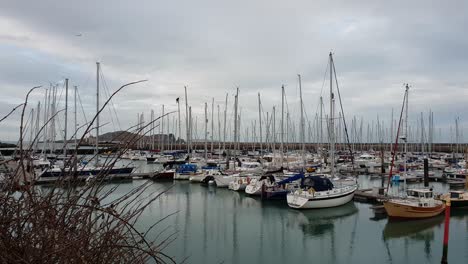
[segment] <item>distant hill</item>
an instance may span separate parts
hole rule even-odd
[[[136,137],[136,134],[126,131],[118,131],[114,132],[109,132],[99,136],[99,141],[108,142],[123,142],[131,140]]]

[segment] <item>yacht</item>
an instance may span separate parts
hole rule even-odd
[[[287,200],[288,206],[298,209],[324,208],[340,206],[345,204],[351,201],[357,188],[357,184],[345,185],[339,187],[335,186],[329,178],[322,175],[318,176],[308,176],[303,179],[301,184],[302,188],[287,194]]]

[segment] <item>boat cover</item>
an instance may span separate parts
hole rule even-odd
[[[193,164],[184,164],[180,166],[179,166],[177,170],[178,173],[192,172],[196,172],[197,170],[197,165]]]
[[[304,174],[300,173],[299,173],[295,175],[294,175],[283,180],[279,182],[278,181],[278,185],[282,185],[288,183],[304,178]]]
[[[302,181],[302,186],[307,187],[305,188],[310,187],[314,188],[315,191],[323,191],[332,190],[333,188],[333,184],[330,180],[330,179],[320,176],[307,176],[309,177],[305,177]]]

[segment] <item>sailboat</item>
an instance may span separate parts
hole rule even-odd
[[[291,176],[278,182],[273,182],[269,184],[261,184],[261,195],[262,199],[268,200],[277,199],[286,199],[288,193],[297,190],[301,189],[300,182],[304,177],[305,166],[306,162],[305,154],[304,119],[303,103],[302,98],[302,93],[301,76],[302,75],[298,74],[299,87],[300,95],[300,107],[301,111],[300,126],[300,136],[302,145],[301,150],[301,155],[300,164],[301,172],[292,174],[289,172],[286,173],[282,170],[284,176],[289,175]],[[248,191],[246,188],[246,194]],[[249,188],[249,186],[246,187]]]
[[[72,176],[75,172],[76,168],[76,175],[81,179],[85,179],[89,177],[99,176],[104,175],[102,176],[110,177],[118,175],[128,175],[133,172],[134,167],[128,166],[105,166],[99,165],[99,112],[100,108],[99,103],[99,99],[100,63],[96,62],[96,120],[96,139],[94,152],[95,164],[94,166],[88,164],[80,165],[75,168],[72,166],[68,166],[64,168],[55,165],[42,171],[39,178],[62,177]]]
[[[301,188],[300,182],[304,177],[304,173],[299,173],[275,183],[273,186],[269,186],[263,185],[262,189],[261,194],[262,199],[268,200],[279,199],[286,199],[287,195],[289,192],[297,190]]]
[[[322,176],[306,176],[301,184],[302,188],[287,195],[287,201],[289,206],[293,208],[300,209],[325,208],[340,206],[345,204],[351,201],[357,188],[357,185],[347,185],[340,187],[335,186],[328,177]]]
[[[384,201],[383,202],[384,207],[389,217],[389,218],[416,219],[427,218],[436,216],[442,213],[445,209],[445,205],[442,201],[434,199],[434,197],[432,189],[422,188],[424,189],[407,189],[407,197],[395,198]],[[401,121],[403,114],[403,110],[406,109],[405,122],[405,134],[403,138],[405,141],[405,152],[407,152],[407,136],[408,130],[407,126],[408,114],[408,100],[409,86],[406,84],[405,94],[400,117],[397,134],[389,177],[389,182],[392,176],[395,155],[397,151]],[[406,174],[406,158],[405,156],[404,166],[405,176]],[[406,180],[405,182],[405,188],[406,186]],[[387,188],[387,194],[388,192],[388,186]]]
[[[275,186],[276,181],[274,176],[272,175],[265,175],[263,176],[262,176],[258,179],[252,179],[245,189],[245,193],[248,195],[258,196],[262,194],[262,189],[267,188]]]
[[[301,184],[302,188],[291,193],[287,194],[287,200],[288,206],[298,209],[321,208],[335,207],[343,205],[351,201],[357,188],[357,184],[348,184],[339,186],[335,186],[329,178],[325,176],[308,176],[303,179]],[[331,164],[330,169],[331,177],[333,179],[335,170],[334,166],[335,161],[334,114],[334,104],[333,79],[334,67],[332,53],[329,54],[330,76],[330,122],[329,126],[330,140],[330,156]]]

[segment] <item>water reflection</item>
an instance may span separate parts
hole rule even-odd
[[[298,227],[303,235],[302,243],[304,246],[302,250],[304,255],[309,250],[307,246],[311,241],[319,240],[321,245],[319,252],[325,250],[327,253],[327,257],[322,255],[322,261],[329,257],[329,263],[337,263],[339,258],[344,254],[343,249],[339,247],[344,241],[340,241],[350,234],[349,242],[350,241],[349,253],[352,254],[355,235],[358,209],[354,203],[350,202],[342,206],[331,208],[316,210],[308,210],[300,211],[290,209],[288,214],[289,216],[290,225]],[[352,228],[344,230],[335,230],[344,222],[349,222],[353,215],[355,219],[354,218],[353,224],[349,223]]]
[[[202,221],[203,228],[203,258],[204,262],[206,262],[207,250],[207,234],[208,236],[207,227],[208,225],[207,216],[209,208],[208,207],[208,196],[209,196],[207,191],[203,192],[202,191],[203,201],[203,209],[204,207],[203,214],[203,223]]]
[[[352,215],[356,214],[358,210],[353,201],[342,206],[317,210],[298,211],[294,211],[296,214],[296,219],[297,223],[305,235],[311,236],[312,237],[317,236],[321,237],[328,233],[333,233],[334,229],[334,225],[336,220],[345,218]]]
[[[183,196],[185,199],[185,206],[177,209],[180,210],[184,210],[181,212],[185,211],[184,225],[183,246],[183,257],[187,257],[188,255],[187,248],[187,244],[189,240],[189,234],[188,236],[189,227],[191,223],[191,213],[190,198],[190,194],[188,190],[190,189],[190,185],[186,184],[180,184],[182,185],[178,185],[183,188],[182,189]]]
[[[186,263],[273,263],[301,263],[308,260],[319,263],[434,263],[439,260],[440,250],[443,233],[443,219],[438,218],[439,222],[429,219],[428,224],[405,222],[369,221],[373,214],[370,205],[351,202],[341,207],[317,210],[291,210],[285,201],[263,201],[259,198],[247,196],[243,193],[185,182],[164,183],[160,182],[147,191],[157,193],[174,184],[176,185],[149,207],[143,216],[141,224],[143,230],[161,218],[177,211],[179,212],[171,217],[154,232],[154,236],[169,226],[168,232],[179,231],[177,240],[168,247],[167,253],[180,262],[187,258]],[[466,250],[468,243],[468,213],[452,211],[451,234],[451,247],[448,255],[461,263],[466,263],[467,257]],[[145,181],[136,181],[120,185],[115,195],[120,196]],[[365,176],[358,179],[367,186],[380,186],[380,179],[373,180]],[[115,184],[109,184],[105,187],[112,188]],[[438,188],[443,188],[442,184],[438,183]]]
[[[392,240],[403,239],[404,245],[405,259],[408,259],[410,253],[408,251],[410,241],[420,242],[424,242],[424,252],[427,261],[431,260],[432,252],[432,243],[434,243],[435,233],[435,228],[439,227],[443,224],[445,216],[441,215],[436,217],[426,219],[407,221],[394,221],[388,220],[386,224],[382,233],[384,242],[387,247],[388,247],[388,241]],[[388,253],[391,259],[391,253],[389,249],[388,249]]]
[[[444,219],[443,215],[435,217],[426,219],[407,221],[393,221],[389,220],[385,226],[383,232],[383,236],[384,240],[394,239],[399,238],[407,237],[412,240],[421,241],[432,241],[434,238],[434,227],[439,226],[443,223]]]

